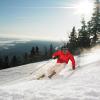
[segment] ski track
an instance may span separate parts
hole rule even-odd
[[[51,60],[51,62],[47,63],[48,61],[47,61],[36,63],[25,65],[14,68],[5,69],[0,71],[0,100],[100,100],[100,58],[99,54],[100,52],[99,48],[98,50],[85,54],[83,54],[78,57],[76,56],[75,58],[78,64],[76,70],[72,71],[71,69],[71,65],[70,63],[60,72],[61,73],[52,79],[36,80],[35,81],[33,77],[38,70],[42,68],[40,67],[46,63],[46,66],[41,67],[43,68],[47,68],[49,64],[51,67],[55,61],[56,60]]]

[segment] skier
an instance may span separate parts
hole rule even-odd
[[[59,50],[52,55],[52,58],[55,59],[57,58],[57,62],[53,67],[48,70],[48,77],[50,78],[54,75],[59,73],[65,66],[68,62],[70,59],[72,63],[72,69],[75,70],[75,60],[73,56],[68,49],[68,47],[67,49],[64,45],[61,49],[62,50]]]

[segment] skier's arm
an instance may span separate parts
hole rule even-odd
[[[69,59],[71,60],[72,64],[72,69],[75,70],[75,61],[74,57],[70,52],[70,58]]]
[[[59,51],[55,52],[52,56],[53,60],[54,59],[58,58],[59,54]]]

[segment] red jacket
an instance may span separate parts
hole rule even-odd
[[[53,54],[52,57],[53,58],[58,56],[57,63],[66,63],[67,64],[70,59],[72,63],[72,68],[75,69],[75,60],[72,54],[67,50],[67,51],[65,55],[64,52],[60,50],[59,50]]]

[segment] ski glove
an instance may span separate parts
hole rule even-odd
[[[72,69],[75,70],[75,66],[72,66]]]
[[[58,56],[56,56],[51,58],[55,59],[58,59],[60,57]]]

